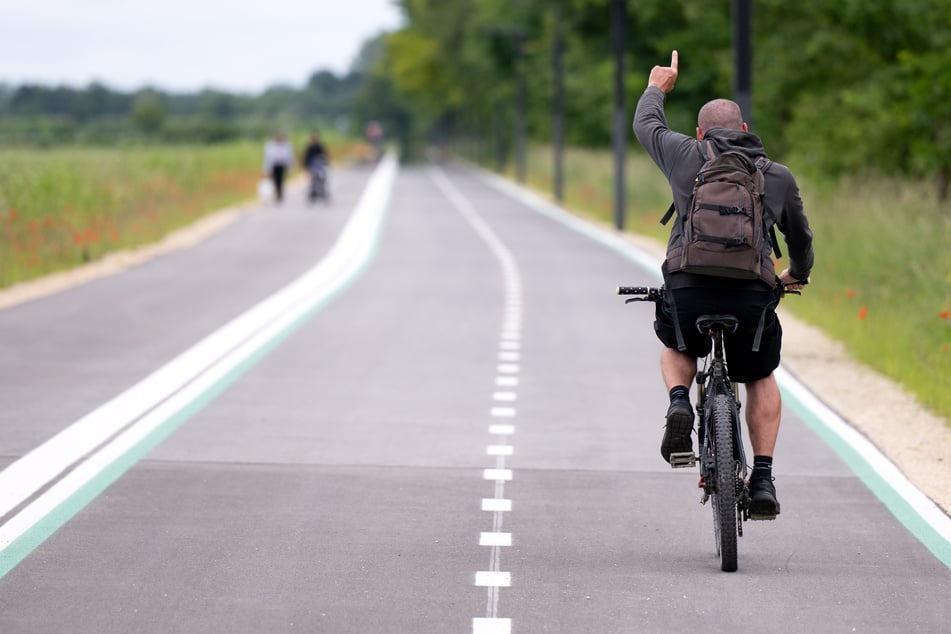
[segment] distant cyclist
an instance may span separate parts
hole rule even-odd
[[[328,198],[328,173],[329,155],[326,148],[321,141],[318,133],[314,131],[311,135],[310,140],[305,148],[302,158],[302,164],[310,175],[310,186],[308,192],[308,198],[312,202],[318,198]]]
[[[746,419],[755,460],[750,481],[751,510],[762,516],[779,515],[780,508],[772,476],[773,455],[780,424],[781,397],[773,372],[779,366],[782,330],[774,309],[778,300],[770,242],[765,239],[759,279],[737,279],[677,271],[675,253],[684,248],[682,224],[679,217],[673,224],[663,269],[667,294],[657,305],[655,331],[665,347],[661,357],[661,370],[671,399],[660,453],[668,462],[671,453],[692,452],[693,411],[688,392],[697,371],[697,359],[707,355],[710,340],[694,326],[700,314],[731,313],[740,319],[740,328],[726,339],[727,361],[731,381],[746,384]],[[670,183],[678,216],[690,209],[694,186],[707,149],[716,153],[735,151],[745,154],[763,172],[767,222],[782,231],[789,254],[789,267],[777,275],[789,290],[798,290],[809,277],[813,264],[812,236],[795,179],[787,167],[768,160],[760,139],[750,132],[737,103],[723,99],[712,100],[700,109],[695,138],[669,130],[664,112],[665,96],[674,89],[678,74],[678,54],[674,50],[669,67],[655,66],[650,73],[648,85],[638,102],[633,126],[636,136]]]

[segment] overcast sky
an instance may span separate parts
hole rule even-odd
[[[171,91],[193,91],[208,87],[229,91],[256,93],[276,83],[302,86],[313,71],[323,69],[345,74],[366,39],[401,26],[401,14],[393,0],[113,0],[0,0],[0,83],[15,84],[30,82],[84,86],[95,80],[115,89],[132,90],[148,85]]]

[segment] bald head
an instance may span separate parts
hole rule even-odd
[[[714,128],[723,128],[735,130],[744,130],[745,126],[740,108],[735,102],[724,99],[715,99],[705,104],[698,113],[698,131],[704,131]]]

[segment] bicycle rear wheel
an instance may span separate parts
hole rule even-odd
[[[721,570],[728,572],[737,571],[737,509],[736,464],[734,457],[732,408],[728,395],[717,393],[713,403],[713,433],[715,469],[715,490],[712,496],[715,534],[717,549],[721,562]]]

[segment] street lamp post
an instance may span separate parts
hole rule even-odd
[[[620,231],[624,229],[625,205],[625,159],[627,118],[625,110],[624,72],[625,26],[627,19],[627,11],[626,0],[613,0],[612,9],[611,31],[615,62],[614,93],[615,101],[613,135],[614,161],[615,166],[614,219],[615,228]]]
[[[510,38],[513,42],[515,49],[514,61],[516,80],[515,144],[516,148],[516,176],[519,182],[525,182],[526,163],[525,152],[527,94],[524,73],[524,51],[525,29],[517,25],[490,25],[483,28],[486,34]]]
[[[519,182],[524,183],[526,179],[526,110],[527,106],[526,85],[524,74],[524,35],[519,35],[515,40],[516,51],[515,66],[517,90],[516,125],[515,135],[516,139],[516,175]]]
[[[739,106],[746,122],[752,130],[753,124],[752,99],[751,93],[752,53],[751,30],[751,0],[733,0],[733,40],[734,62],[734,99]]]
[[[555,200],[560,203],[564,201],[564,163],[563,159],[564,147],[564,68],[563,64],[564,44],[562,29],[561,3],[555,5],[554,24],[554,34],[552,50],[553,78],[554,87],[553,92],[552,114],[553,158],[553,191]]]

